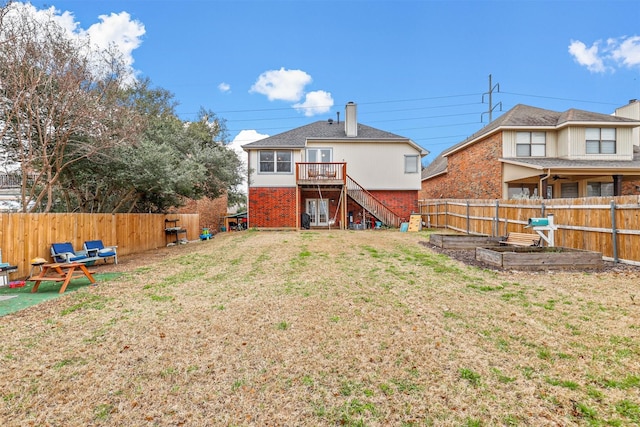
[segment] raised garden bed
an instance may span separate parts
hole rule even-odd
[[[445,249],[474,249],[477,247],[489,247],[498,246],[499,238],[493,238],[488,236],[459,234],[431,234],[429,243],[437,247]]]
[[[592,251],[581,250],[563,247],[522,247],[500,246],[498,247],[477,247],[475,252],[477,261],[487,264],[507,269],[534,271],[541,270],[603,270],[604,264],[601,253]]]

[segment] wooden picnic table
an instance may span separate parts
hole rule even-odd
[[[37,292],[40,283],[44,281],[48,281],[63,282],[61,287],[59,293],[64,293],[69,282],[74,278],[87,277],[93,285],[96,281],[92,274],[93,272],[88,270],[85,264],[81,263],[54,263],[42,265],[42,271],[36,276],[31,276],[26,280],[36,282],[31,291],[32,293]]]

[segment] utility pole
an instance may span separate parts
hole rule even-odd
[[[489,105],[488,112],[482,113],[481,118],[481,123],[485,113],[486,114],[489,114],[489,123],[493,122],[492,121],[492,114],[494,109],[499,106],[502,112],[502,102],[500,102],[494,106],[492,96],[494,91],[499,92],[500,91],[499,84],[493,85],[492,80],[492,76],[490,73],[489,78],[489,91],[482,95],[482,103],[484,103],[485,95],[488,95]]]

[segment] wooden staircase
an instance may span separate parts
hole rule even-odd
[[[351,176],[346,176],[347,195],[350,197],[372,215],[380,221],[386,226],[394,228],[399,228],[402,219],[398,216],[350,177]]]

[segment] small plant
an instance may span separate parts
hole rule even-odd
[[[546,381],[549,384],[554,386],[558,386],[570,389],[571,390],[577,390],[580,386],[575,382],[567,380],[562,380],[551,378],[547,378]]]
[[[379,385],[379,388],[382,392],[383,393],[388,396],[393,394],[393,390],[389,384],[383,383]]]
[[[306,386],[311,387],[314,385],[314,381],[312,377],[308,375],[306,375],[301,378],[301,383]]]
[[[343,381],[341,385],[340,390],[340,394],[344,396],[351,396],[356,389],[357,385],[350,381]]]
[[[244,385],[245,385],[245,380],[243,379],[238,379],[233,382],[232,387],[231,386],[232,391],[235,391],[239,389]]]
[[[277,329],[280,330],[286,330],[290,328],[290,324],[285,321],[282,321],[277,324]]]
[[[500,370],[496,368],[492,368],[492,371],[496,376],[499,382],[503,383],[507,383],[514,382],[516,378],[509,377],[503,374]]]
[[[465,421],[465,422],[464,426],[469,427],[480,427],[483,425],[481,420],[476,419],[472,418],[467,418]]]
[[[617,413],[628,418],[635,423],[640,423],[640,405],[629,400],[623,400],[614,405]]]
[[[546,360],[548,361],[552,359],[552,354],[550,350],[546,348],[540,348],[538,352],[538,358],[543,359],[541,360]]]
[[[576,411],[582,418],[594,421],[598,419],[597,412],[595,409],[591,408],[585,404],[579,402],[575,402],[574,407]]]
[[[173,297],[168,295],[160,295],[152,294],[149,296],[152,301],[159,302],[163,302],[172,301],[173,299]]]
[[[462,368],[459,370],[460,376],[461,378],[467,380],[470,384],[474,386],[478,386],[480,384],[481,380],[481,375],[472,370],[466,368]]]
[[[108,419],[110,415],[114,410],[114,409],[113,405],[107,404],[101,404],[96,407],[94,411],[96,419],[100,421],[103,421]]]

